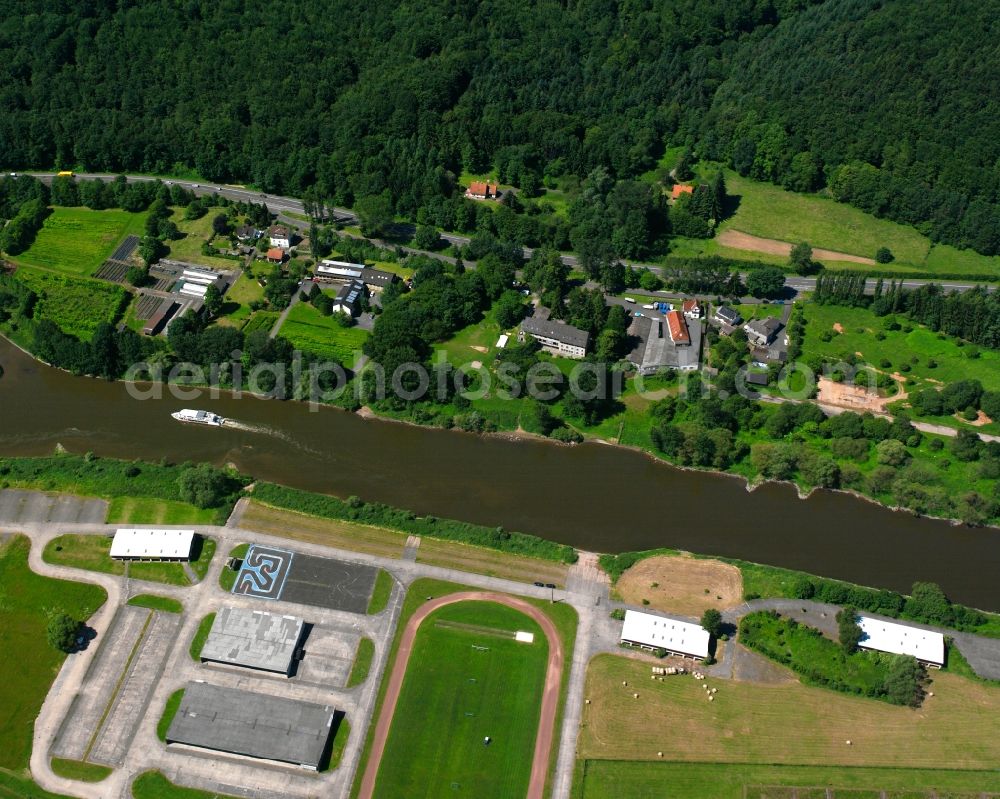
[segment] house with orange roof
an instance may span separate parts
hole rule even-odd
[[[701,318],[702,309],[697,299],[690,299],[684,301],[682,305],[682,312],[685,317],[696,320]]]
[[[672,186],[671,193],[671,200],[676,201],[682,194],[693,194],[694,190],[694,186],[689,184],[676,184]]]
[[[675,346],[689,346],[691,342],[687,324],[681,312],[674,310],[666,313],[666,319],[669,337]]]
[[[466,198],[476,200],[495,200],[499,198],[499,188],[498,184],[481,181],[472,181],[467,189],[465,193]]]

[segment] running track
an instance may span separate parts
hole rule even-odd
[[[417,630],[426,617],[439,608],[462,601],[488,601],[505,605],[522,612],[537,622],[545,634],[549,645],[549,655],[529,786],[525,799],[542,799],[552,750],[564,657],[562,641],[552,620],[538,608],[521,599],[504,594],[489,592],[460,592],[429,601],[420,607],[406,624],[389,680],[384,702],[376,725],[372,749],[361,784],[359,799],[372,799],[378,770],[383,755]]]

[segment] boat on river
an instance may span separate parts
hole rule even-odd
[[[174,419],[186,423],[200,424],[220,427],[224,425],[228,420],[218,415],[207,411],[188,409],[183,409],[171,414]]]

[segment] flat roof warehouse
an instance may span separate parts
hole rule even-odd
[[[262,611],[230,607],[225,607],[218,612],[201,653],[202,660],[285,674],[290,674],[296,653],[303,636],[304,624],[302,619],[291,616],[283,616]]]
[[[336,712],[331,706],[275,697],[244,690],[225,688],[200,682],[188,682],[180,706],[166,735],[167,744],[182,744],[249,757],[287,763],[318,771],[325,755]]]

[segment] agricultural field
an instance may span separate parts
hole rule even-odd
[[[803,347],[804,360],[816,355],[826,360],[839,361],[853,354],[880,370],[889,372],[903,370],[908,391],[923,381],[939,385],[967,379],[978,379],[987,390],[1000,390],[1000,352],[979,347],[961,346],[959,340],[912,323],[902,316],[897,319],[902,330],[886,330],[887,317],[878,317],[868,309],[809,303],[803,306],[806,329]],[[843,333],[836,333],[835,324],[843,328]],[[965,353],[979,353],[974,360]],[[875,336],[879,333],[885,334],[881,341]],[[829,341],[822,339],[833,333]]]
[[[143,235],[145,214],[129,212],[117,209],[97,210],[81,207],[55,207],[44,223],[30,248],[14,259],[16,263],[79,277],[92,276],[113,252],[124,237],[130,234]]]
[[[256,311],[243,323],[242,328],[244,334],[248,335],[258,329],[264,329],[270,331],[281,314],[277,312],[269,311]]]
[[[574,799],[702,799],[792,799],[796,795],[801,799],[979,799],[981,791],[1000,791],[1000,779],[995,771],[971,771],[935,769],[899,769],[889,766],[884,768],[757,765],[752,764],[587,760],[578,763],[572,794]]]
[[[16,273],[17,279],[33,290],[39,298],[35,311],[35,319],[49,319],[65,332],[88,341],[101,322],[115,323],[121,314],[129,294],[120,286],[100,281],[65,276],[42,270],[20,268]]]
[[[983,256],[972,251],[934,244],[913,227],[877,218],[851,206],[817,194],[798,194],[768,183],[757,182],[726,169],[725,174],[728,192],[737,204],[734,214],[719,225],[719,232],[731,230],[790,243],[806,241],[812,246],[872,259],[878,247],[889,247],[895,258],[890,264],[869,265],[839,261],[828,262],[839,269],[894,271],[903,274],[915,272],[980,275],[987,278],[1000,276],[1000,257]],[[672,242],[671,253],[679,255],[712,254],[784,264],[787,258],[721,246],[714,239],[704,240],[677,239]],[[707,179],[717,171],[717,165],[703,164],[698,169],[701,179]]]
[[[445,607],[430,615],[418,631],[376,783],[375,797],[444,796],[458,789],[497,799],[522,797],[526,794],[533,753],[548,652],[545,636],[534,621],[515,610],[494,603],[471,602]],[[513,633],[520,630],[535,633],[533,644],[515,642]],[[489,746],[484,745],[484,736],[493,738]]]
[[[48,543],[43,552],[43,559],[49,563],[117,575],[124,575],[126,563],[110,558],[110,538],[99,535],[69,535],[56,537]],[[150,581],[182,586],[191,584],[182,563],[169,562],[134,562],[129,564],[129,574],[132,579]],[[196,536],[191,567],[199,577],[203,577],[214,554],[216,545],[213,539],[202,539],[200,546]]]
[[[97,586],[43,577],[32,572],[28,565],[29,544],[26,538],[17,537],[0,544],[0,795],[23,796],[17,792],[6,793],[6,769],[18,772],[27,768],[32,744],[32,727],[47,693],[65,656],[47,644],[46,633],[49,612],[63,612],[85,621],[107,600],[104,590]]]
[[[350,368],[369,333],[355,326],[348,328],[341,327],[333,316],[326,316],[310,304],[299,302],[291,310],[279,334],[290,341],[295,348],[326,358],[335,360]]]
[[[672,761],[708,763],[819,766],[827,768],[892,766],[898,769],[960,769],[974,771],[993,769],[1000,752],[1000,739],[991,733],[1000,704],[1000,686],[988,685],[944,672],[933,672],[930,687],[934,694],[917,710],[789,681],[771,684],[707,679],[704,684],[685,675],[651,683],[649,663],[614,655],[599,655],[589,665],[585,694],[592,702],[584,708],[578,752],[586,760],[657,761],[659,751]],[[1000,785],[1000,774],[972,783],[983,788]],[[712,702],[706,701],[705,684],[718,689]],[[929,787],[915,779],[900,787]],[[874,783],[863,787],[878,788],[885,786]]]

